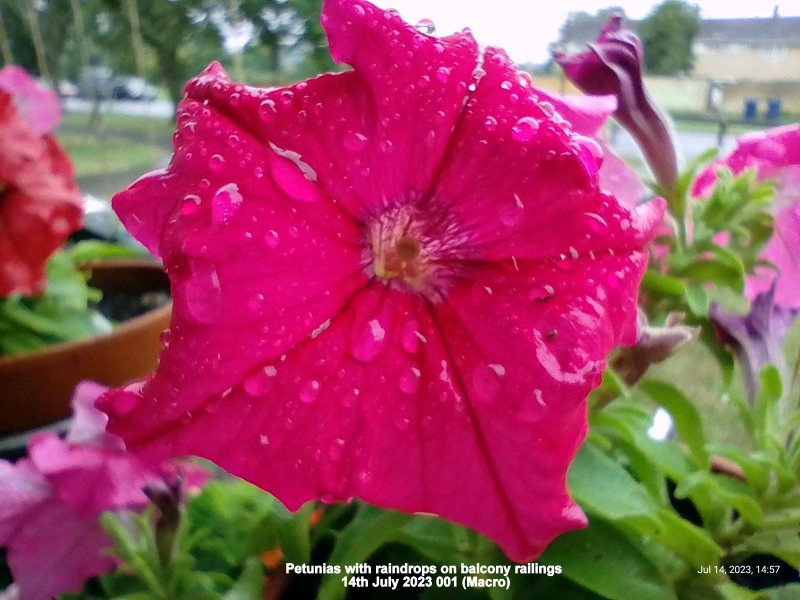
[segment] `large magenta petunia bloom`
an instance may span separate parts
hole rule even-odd
[[[216,63],[189,84],[179,109],[174,158],[168,169],[147,175],[114,198],[114,206],[130,231],[163,259],[172,282],[174,313],[157,372],[142,385],[108,394],[99,401],[110,416],[110,427],[136,452],[156,460],[173,454],[198,454],[273,493],[292,510],[314,497],[334,501],[356,497],[384,507],[433,513],[474,528],[497,541],[514,560],[536,557],[554,537],[587,521],[566,490],[566,471],[586,431],[586,395],[599,381],[607,352],[617,343],[634,341],[637,287],[646,259],[642,249],[664,209],[660,201],[633,211],[600,190],[593,143],[571,133],[569,125],[498,48],[479,49],[468,31],[439,39],[419,32],[394,14],[359,0],[328,0],[322,11],[333,57],[353,70],[325,75],[282,89],[256,89],[232,82]]]
[[[30,295],[42,293],[45,283],[45,267],[47,260],[82,223],[82,198],[74,181],[72,165],[52,135],[41,134],[41,129],[50,124],[35,111],[39,103],[49,104],[50,100],[40,90],[38,96],[22,83],[18,71],[13,78],[4,77],[0,86],[0,297],[15,293]],[[18,108],[20,96],[24,99],[25,115]]]
[[[751,300],[769,291],[773,282],[777,280],[774,298],[775,305],[791,308],[800,308],[800,125],[795,124],[744,135],[738,141],[737,146],[729,155],[713,164],[695,180],[693,191],[694,196],[706,196],[716,179],[715,169],[721,166],[729,168],[736,175],[749,168],[755,169],[759,179],[774,179],[776,183],[773,211],[775,219],[775,229],[761,256],[778,268],[758,267],[753,275],[747,277],[745,293]]]

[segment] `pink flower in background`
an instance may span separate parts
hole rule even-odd
[[[738,174],[749,168],[755,169],[759,179],[772,179],[777,181],[773,209],[775,220],[774,233],[760,256],[775,265],[777,270],[767,267],[757,267],[754,275],[747,277],[745,293],[750,300],[770,290],[772,283],[777,279],[774,300],[776,305],[791,308],[800,308],[800,125],[790,125],[745,135],[739,138],[737,146],[728,156],[714,163],[698,177],[693,188],[694,196],[706,196],[716,180],[715,168],[723,166]]]
[[[33,130],[40,135],[51,133],[61,122],[61,106],[58,96],[51,90],[41,85],[21,67],[10,65],[0,69],[0,90],[4,91],[12,97],[17,110],[25,119]]]
[[[78,386],[73,401],[75,416],[66,439],[62,440],[54,434],[41,434],[34,437],[28,447],[29,457],[14,464],[0,460],[0,547],[7,547],[7,559],[21,600],[48,600],[62,593],[80,591],[86,579],[110,571],[115,562],[103,552],[113,545],[97,518],[106,510],[139,509],[148,501],[142,490],[144,484],[161,481],[162,476],[144,466],[126,451],[120,440],[105,433],[106,416],[93,408],[94,400],[107,388],[87,381]]]
[[[0,71],[0,175],[0,297],[15,294],[35,295],[43,292],[45,284],[45,268],[48,259],[82,223],[82,198],[74,181],[72,164],[53,136],[41,133],[46,121],[35,114],[39,103],[49,107],[51,92],[32,91],[30,87],[38,88],[28,75],[16,67],[8,67]],[[20,111],[20,106],[27,110],[27,114]]]
[[[179,108],[174,158],[167,169],[147,175],[114,198],[114,207],[130,231],[165,262],[174,298],[173,319],[156,373],[141,386],[110,392],[98,402],[110,417],[110,430],[124,438],[130,449],[149,459],[195,453],[268,490],[293,510],[314,497],[334,501],[353,498],[404,511],[433,513],[474,528],[497,541],[514,560],[536,557],[554,537],[587,521],[566,491],[566,471],[586,431],[586,396],[599,381],[607,352],[616,344],[634,341],[637,288],[646,260],[643,249],[664,209],[660,201],[632,210],[599,189],[595,142],[573,134],[546,95],[536,90],[499,49],[480,51],[468,31],[439,39],[417,31],[395,14],[358,0],[328,0],[322,15],[334,59],[352,65],[352,71],[325,75],[281,89],[257,89],[233,82],[217,63],[189,83]]]
[[[574,132],[595,141],[600,150],[596,153],[601,163],[599,171],[600,188],[614,196],[629,208],[633,208],[646,199],[646,188],[638,175],[622,159],[605,140],[602,131],[608,120],[617,110],[617,98],[613,95],[590,96],[580,95],[568,95],[560,97],[554,96],[550,98],[557,112],[570,123]]]

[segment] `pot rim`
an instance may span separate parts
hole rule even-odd
[[[99,341],[118,336],[124,336],[133,331],[161,320],[172,311],[172,300],[166,304],[117,324],[110,332],[96,334],[80,339],[61,342],[30,352],[6,356],[0,356],[0,370],[12,368],[21,363],[30,363],[39,361],[54,355],[71,352],[76,349],[93,345]],[[155,260],[144,258],[139,259],[110,259],[83,263],[78,267],[82,270],[90,270],[97,267],[126,269],[137,268],[150,268],[161,271],[163,270],[161,263]]]

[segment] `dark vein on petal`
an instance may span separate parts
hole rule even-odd
[[[500,500],[507,512],[517,534],[525,546],[530,543],[518,518],[512,501],[506,493],[506,489],[499,477],[497,466],[489,449],[488,444],[470,396],[467,392],[467,388],[462,378],[460,371],[448,344],[446,336],[438,319],[435,308],[429,300],[425,300],[445,352],[453,367],[453,371],[456,382],[464,398],[468,417],[473,426],[479,451],[485,462],[496,491]]]

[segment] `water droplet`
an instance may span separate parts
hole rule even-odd
[[[430,83],[430,79],[431,78],[426,75],[422,75],[419,79],[417,83],[420,89],[424,89],[428,87]]]
[[[330,327],[331,322],[330,318],[324,322],[320,324],[317,328],[312,331],[311,335],[311,339],[315,339]]]
[[[555,108],[552,103],[546,101],[542,101],[538,103],[538,104],[541,109],[547,116],[552,117],[555,113]]]
[[[343,455],[345,443],[345,440],[341,438],[337,438],[333,440],[329,448],[328,455],[331,460],[336,461],[340,460]]]
[[[395,421],[395,425],[400,431],[404,431],[408,429],[410,425],[410,419],[403,417],[398,417]]]
[[[212,200],[212,221],[216,224],[227,224],[234,214],[236,214],[241,207],[243,199],[242,195],[238,192],[238,186],[234,183],[229,183],[218,190]]]
[[[211,171],[218,174],[224,171],[225,167],[225,161],[224,157],[218,154],[214,154],[209,160],[208,164]]]
[[[264,236],[264,241],[268,248],[273,249],[277,248],[280,242],[280,240],[278,232],[274,230],[268,230]]]
[[[234,148],[238,146],[240,142],[240,138],[237,135],[233,134],[228,137],[227,142],[226,142],[229,147]]]
[[[500,87],[504,90],[508,90],[512,89],[513,85],[511,81],[505,80],[500,84]]]
[[[575,134],[573,137],[574,141],[589,151],[598,163],[602,163],[604,156],[604,151],[598,142],[593,138]]]
[[[451,74],[451,70],[447,67],[443,66],[436,70],[436,78],[439,82],[444,83],[448,81]]]
[[[473,371],[471,380],[473,389],[477,400],[485,402],[488,402],[497,397],[501,390],[499,375],[492,365],[479,364]],[[506,372],[503,368],[503,374]]]
[[[357,403],[360,395],[360,389],[355,388],[345,393],[342,397],[342,403],[345,407],[350,408],[354,407]]]
[[[415,27],[418,31],[427,35],[433,35],[436,30],[435,24],[429,19],[423,19],[418,21]]]
[[[487,116],[484,122],[484,129],[487,131],[495,131],[497,127],[497,119],[491,116]]]
[[[499,214],[501,222],[505,225],[511,227],[519,224],[524,214],[524,206],[518,194],[513,194],[513,198],[502,207]]]
[[[382,140],[379,144],[379,148],[382,153],[386,154],[390,154],[393,150],[393,143],[389,140]]]
[[[248,299],[247,306],[249,311],[253,313],[257,313],[261,312],[264,308],[266,303],[266,299],[263,293],[255,293]]]
[[[262,396],[271,390],[274,384],[273,376],[270,376],[267,372],[268,367],[264,367],[256,370],[245,377],[243,381],[243,388],[248,395],[256,397]],[[275,372],[274,366],[270,368]]]
[[[270,99],[266,99],[260,103],[259,108],[259,113],[264,120],[270,120],[276,115],[277,111],[276,106],[274,101]]]
[[[512,128],[511,136],[515,141],[524,143],[529,141],[534,137],[539,125],[538,121],[532,117],[521,117]]]
[[[353,357],[360,362],[370,362],[383,352],[387,346],[389,341],[385,324],[378,318],[374,318],[366,320],[362,323],[354,325],[351,331],[350,342],[350,350]]]
[[[519,420],[526,423],[532,423],[540,420],[544,412],[543,410],[546,406],[541,389],[536,388],[533,392],[532,396],[528,398],[524,398],[521,403],[518,414]]]
[[[260,434],[259,439],[259,443],[264,446],[268,445],[269,443],[269,437],[265,434]]]
[[[607,222],[599,215],[595,213],[583,213],[588,219],[588,226],[591,231],[595,233],[603,233],[607,230],[608,226]]]
[[[294,96],[293,92],[289,90],[286,90],[280,93],[279,99],[280,103],[286,106],[291,104],[293,100]]]
[[[412,319],[405,324],[401,336],[401,347],[407,352],[413,354],[418,351],[420,342],[425,343],[428,341],[425,337],[418,329],[419,326],[416,320]]]
[[[187,216],[197,213],[199,209],[201,200],[199,196],[195,195],[186,195],[184,199],[180,209],[180,214]]]
[[[187,309],[194,318],[203,323],[214,323],[222,311],[222,302],[223,296],[219,276],[215,268],[208,266],[201,261],[197,261],[192,266],[192,271],[191,275],[186,283],[184,292]]]
[[[317,380],[313,380],[306,383],[300,391],[299,396],[300,400],[305,404],[309,404],[315,401],[319,394],[320,388],[320,384]]]
[[[415,367],[409,367],[402,372],[398,381],[399,390],[406,394],[414,394],[419,390],[421,377],[421,372],[419,368]]]
[[[540,287],[535,287],[531,289],[527,297],[532,300],[537,300],[541,301],[550,299],[554,294],[554,288],[549,285],[544,285]]]
[[[352,11],[355,16],[361,18],[359,17],[364,17],[366,13],[364,7],[358,4],[354,4],[352,7]]]
[[[349,131],[344,135],[344,145],[348,150],[356,152],[363,150],[367,146],[368,138],[359,132]]]

